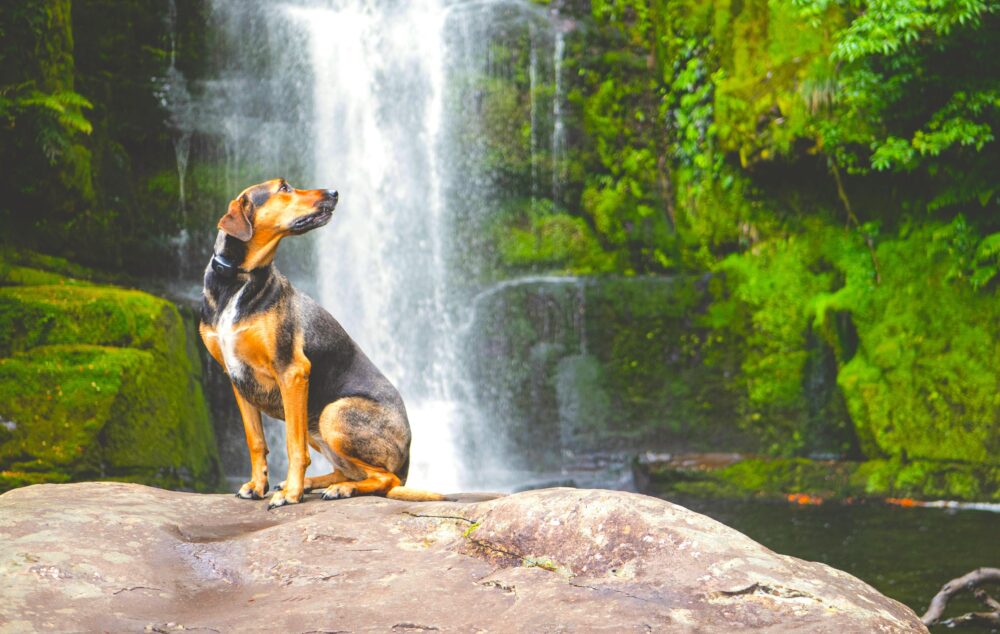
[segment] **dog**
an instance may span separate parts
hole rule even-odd
[[[295,190],[282,178],[249,187],[233,200],[218,223],[219,231],[205,275],[199,331],[207,350],[229,375],[244,425],[251,462],[251,477],[235,494],[242,499],[263,499],[269,490],[267,460],[268,450],[262,429],[261,412],[285,421],[288,476],[269,500],[267,510],[301,501],[305,492],[323,488],[322,497],[330,500],[374,493],[398,500],[423,501],[448,499],[439,494],[405,487],[408,471],[411,433],[403,400],[395,387],[374,365],[331,314],[306,295],[297,291],[272,263],[281,240],[319,228],[329,223],[339,198],[336,190]],[[319,452],[335,467],[332,473],[317,477],[304,476],[310,461],[307,445]]]

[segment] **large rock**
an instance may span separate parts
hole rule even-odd
[[[0,491],[30,483],[108,478],[194,490],[217,490],[221,474],[220,461],[201,384],[200,361],[194,335],[176,307],[168,301],[140,291],[96,284],[29,267],[9,267],[0,259]]]
[[[455,503],[405,503],[370,497],[324,503],[311,494],[303,504],[267,512],[264,502],[248,502],[228,496],[178,493],[118,482],[31,486],[0,495],[0,576],[0,631],[160,631],[194,629],[222,632],[256,630],[291,632],[318,631],[726,631],[751,628],[777,632],[926,632],[912,611],[850,575],[822,565],[778,555],[724,525],[670,503],[634,494],[593,490],[554,489]]]

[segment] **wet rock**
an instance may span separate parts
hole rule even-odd
[[[274,631],[725,631],[750,628],[784,632],[925,632],[914,612],[849,575],[826,566],[779,555],[720,523],[667,502],[629,493],[594,490],[550,489],[497,498],[466,496],[456,503],[404,503],[375,497],[325,502],[311,495],[302,504],[267,513],[264,502],[247,502],[230,496],[177,493],[130,484],[86,483],[27,487],[0,495],[0,538],[5,545],[0,556],[0,631],[65,630],[155,631],[268,629]]]

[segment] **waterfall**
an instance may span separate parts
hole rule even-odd
[[[178,209],[182,218],[186,220],[187,205],[186,196],[186,178],[189,160],[193,125],[191,120],[193,105],[186,78],[176,65],[177,55],[176,33],[177,25],[177,11],[176,0],[169,0],[166,17],[170,48],[169,64],[163,77],[159,78],[156,84],[156,93],[162,106],[170,112],[169,126],[171,130],[178,178]],[[186,227],[182,226],[177,235],[173,236],[171,242],[177,251],[184,256],[189,256],[190,237]],[[183,264],[177,268],[182,275],[185,271]],[[181,263],[191,258],[182,256]]]
[[[538,56],[538,48],[536,44],[536,26],[532,24],[529,31],[529,89],[530,111],[530,145],[529,149],[531,161],[530,169],[531,173],[530,190],[532,203],[534,203],[537,190],[537,163],[534,159],[537,153],[538,117],[537,99],[539,63]]]
[[[481,302],[470,301],[490,280],[483,278],[489,251],[488,221],[511,194],[497,183],[483,137],[482,99],[490,78],[530,77],[530,110],[519,120],[501,121],[513,136],[531,125],[532,182],[535,174],[535,152],[548,149],[536,136],[548,109],[535,104],[537,82],[551,80],[552,29],[544,10],[523,0],[462,2],[454,0],[294,0],[287,2],[211,0],[210,17],[217,43],[212,66],[198,85],[194,107],[198,161],[216,168],[220,188],[230,197],[249,184],[283,175],[296,187],[338,188],[341,201],[330,225],[303,238],[292,238],[279,250],[278,267],[329,310],[402,393],[413,430],[410,484],[442,490],[490,486],[507,463],[496,422],[483,415],[470,380],[470,315]],[[266,424],[273,474],[284,474],[284,425]],[[210,245],[212,226],[226,203],[220,199],[219,208],[206,211],[206,232],[199,239]],[[330,469],[320,456],[314,455],[310,475]],[[526,45],[521,57],[502,50]]]
[[[457,412],[449,391],[456,379],[447,370],[456,364],[442,292],[446,283],[441,241],[444,225],[438,137],[442,104],[443,66],[441,47],[444,12],[437,2],[428,0],[397,5],[389,13],[372,3],[346,2],[336,7],[287,7],[292,21],[306,33],[311,71],[313,154],[310,173],[312,184],[338,188],[343,194],[334,222],[315,237],[318,297],[399,388],[406,402],[414,433],[411,470],[413,483],[427,487],[454,487],[459,481],[453,429]]]
[[[552,104],[552,147],[551,151],[552,173],[552,196],[553,204],[558,209],[561,205],[561,187],[564,176],[562,166],[562,162],[565,145],[565,126],[562,111],[563,90],[562,65],[565,52],[565,32],[562,24],[556,26],[554,36],[553,59],[554,92]]]

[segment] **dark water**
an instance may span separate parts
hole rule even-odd
[[[895,507],[880,504],[801,506],[784,503],[719,501],[675,496],[667,499],[713,518],[740,531],[776,552],[830,565],[860,578],[884,594],[910,606],[918,615],[924,612],[931,599],[945,582],[982,566],[1000,566],[1000,513]],[[983,608],[970,596],[960,600],[954,600],[946,613],[949,617]],[[989,628],[963,628],[956,630],[935,627],[934,631],[989,632]],[[1000,596],[1000,589],[994,586],[992,596]]]

